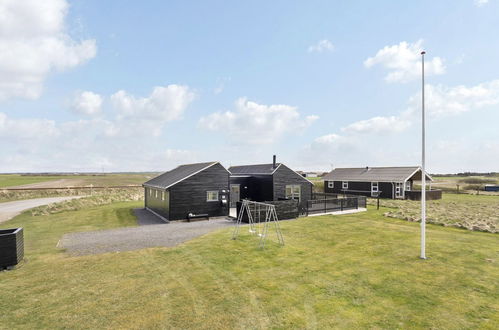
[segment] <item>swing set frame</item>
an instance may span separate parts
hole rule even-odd
[[[280,227],[275,207],[275,205],[266,203],[250,201],[246,199],[242,201],[242,205],[238,216],[236,226],[233,232],[232,239],[237,239],[245,212],[246,212],[248,218],[249,232],[260,237],[259,246],[262,250],[265,246],[265,243],[269,227],[273,223],[276,234],[280,245],[284,245],[284,239]],[[262,207],[265,213],[265,218],[263,222],[261,221],[262,211]],[[255,217],[253,216],[253,212],[255,213]]]

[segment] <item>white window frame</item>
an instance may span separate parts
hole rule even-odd
[[[406,181],[405,184],[405,191],[410,191],[411,189],[411,183],[410,181]]]
[[[207,191],[207,202],[214,202],[219,201],[219,192],[215,190],[210,190],[212,191]],[[209,194],[216,194],[213,196],[217,196],[215,198]]]
[[[379,182],[371,182],[371,195],[372,197],[376,197],[376,196],[379,192]]]
[[[342,181],[342,189],[347,190],[348,190],[348,181]]]
[[[157,200],[158,196],[158,190],[154,190],[155,192],[155,197]]]
[[[286,185],[285,188],[285,197],[288,199],[297,199],[300,203],[301,199],[301,185]],[[288,194],[288,189],[292,190],[291,191],[291,194]],[[295,188],[298,188],[298,190],[296,193]]]
[[[334,181],[328,181],[328,188],[329,188],[333,189],[334,187]]]
[[[395,198],[403,198],[403,190],[404,184],[401,182],[396,182],[395,185]],[[398,193],[397,191],[398,189]]]

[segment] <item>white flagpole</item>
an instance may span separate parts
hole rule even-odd
[[[421,208],[421,252],[420,259],[426,259],[425,242],[426,220],[426,181],[425,158],[425,99],[424,64],[424,59],[425,51],[421,51],[422,61],[422,169]]]

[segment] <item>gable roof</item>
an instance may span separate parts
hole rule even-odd
[[[409,166],[407,167],[373,167],[351,168],[336,168],[324,176],[322,180],[329,181],[348,181],[371,182],[403,182],[411,178],[415,180],[421,180],[421,168],[418,166]],[[426,173],[427,178],[431,181],[434,180]]]
[[[281,165],[280,163],[276,163],[276,167],[274,168],[272,163],[268,164],[245,165],[239,166],[231,166],[228,170],[231,174],[236,175],[272,175],[277,169]]]
[[[216,164],[219,164],[219,162],[207,162],[203,163],[200,163],[181,165],[177,167],[170,171],[164,173],[144,183],[143,186],[156,188],[161,189],[166,189],[198,173],[199,173]]]

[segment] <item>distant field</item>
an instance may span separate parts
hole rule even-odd
[[[444,193],[442,200],[431,201],[427,201],[427,221],[430,223],[440,224],[446,226],[453,226],[478,231],[486,231],[495,233],[499,232],[499,196],[474,195],[466,194],[456,194]],[[420,202],[407,200],[399,200],[381,199],[381,206],[395,208],[385,213],[385,216],[397,218],[412,221],[420,221]],[[372,206],[377,202],[371,198],[369,202]]]
[[[20,186],[30,188],[54,188],[52,187],[62,188],[74,186],[87,186],[91,185],[96,186],[109,186],[132,185],[138,185],[159,174],[157,173],[121,173],[117,174],[111,173],[110,174],[88,175],[84,174],[80,175],[30,175],[8,174],[0,174],[0,187],[18,187]]]
[[[432,187],[440,189],[447,191],[457,191],[457,187],[459,184],[459,190],[462,191],[470,190],[471,191],[476,191],[477,185],[483,189],[483,185],[487,183],[494,184],[499,184],[499,177],[495,176],[456,176],[450,177],[434,176],[433,179],[436,180],[432,183]]]
[[[84,208],[80,210],[37,216],[27,212],[3,224],[0,228],[25,227],[25,261],[16,271],[0,272],[0,328],[92,329],[109,328],[155,329],[170,328],[193,329],[483,329],[497,329],[499,325],[499,290],[497,278],[499,271],[498,235],[428,225],[427,252],[430,260],[419,260],[419,224],[383,217],[385,209],[340,216],[321,216],[281,222],[286,245],[280,248],[272,235],[264,251],[257,249],[258,239],[244,230],[239,240],[231,240],[231,229],[214,232],[174,248],[154,248],[128,252],[79,257],[70,257],[55,246],[64,233],[131,226],[135,226],[137,221],[130,210],[143,205],[139,201]]]
[[[58,176],[23,176],[15,174],[0,174],[0,187],[5,187],[22,185],[29,184],[52,181],[62,178]]]

